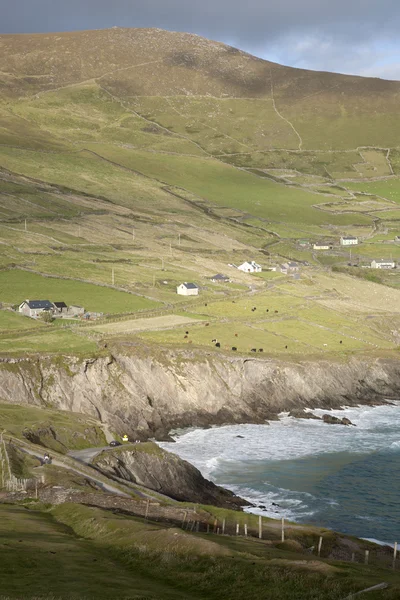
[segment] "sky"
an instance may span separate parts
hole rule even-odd
[[[400,79],[400,0],[0,0],[0,33],[29,33],[97,29],[112,27],[156,27],[174,31],[190,32],[232,45],[260,57],[290,66],[363,75],[391,79]]]

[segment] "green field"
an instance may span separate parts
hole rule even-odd
[[[0,300],[4,303],[19,304],[25,299],[48,299],[53,302],[64,301],[67,305],[74,304],[84,307],[86,311],[113,313],[134,312],[153,308],[157,306],[156,302],[137,296],[109,288],[76,281],[45,277],[32,273],[18,270],[0,272]],[[24,317],[19,317],[23,328],[27,322]],[[36,326],[33,320],[32,327]],[[12,323],[16,323],[15,318]]]

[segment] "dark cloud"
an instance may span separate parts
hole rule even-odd
[[[127,27],[157,27],[178,31],[187,31],[232,44],[253,53],[267,57],[272,53],[287,63],[316,68],[336,69],[361,71],[377,64],[388,71],[391,56],[386,55],[388,44],[393,43],[396,48],[400,23],[400,4],[397,0],[301,0],[72,0],[0,0],[0,28],[3,33],[63,31],[78,29],[92,29],[116,26]]]

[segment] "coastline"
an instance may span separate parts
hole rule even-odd
[[[373,406],[342,407],[342,413],[336,409],[331,414],[339,416],[351,414],[357,427],[327,424],[320,421],[295,419],[286,415],[269,425],[239,425],[179,431],[176,443],[160,443],[162,447],[193,463],[208,478],[253,503],[244,511],[275,518],[284,518],[302,524],[312,524],[362,537],[372,538],[393,543],[392,536],[398,528],[396,473],[389,472],[400,460],[400,436],[397,432],[400,421],[400,401]],[[388,497],[387,504],[381,505],[380,486],[383,480]],[[327,409],[314,409],[319,415]],[[388,532],[378,536],[376,531]]]

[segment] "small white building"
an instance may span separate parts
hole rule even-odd
[[[315,250],[328,250],[332,249],[332,244],[328,243],[330,242],[318,242],[314,243],[313,248]]]
[[[340,239],[340,243],[342,246],[346,246],[357,245],[359,242],[357,237],[351,236],[342,236]]]
[[[261,272],[262,271],[262,267],[254,261],[247,261],[237,267],[239,271],[240,270],[247,273]]]
[[[396,267],[396,262],[391,259],[384,259],[376,260],[374,259],[371,263],[371,268],[378,269],[392,269]]]
[[[189,283],[185,282],[177,286],[177,294],[181,295],[190,296],[198,295],[199,291],[199,289],[197,285],[193,283]]]
[[[54,305],[48,300],[28,300],[28,299],[19,304],[19,312],[23,314],[32,318],[38,318],[42,313],[47,312],[53,314],[54,310]]]

